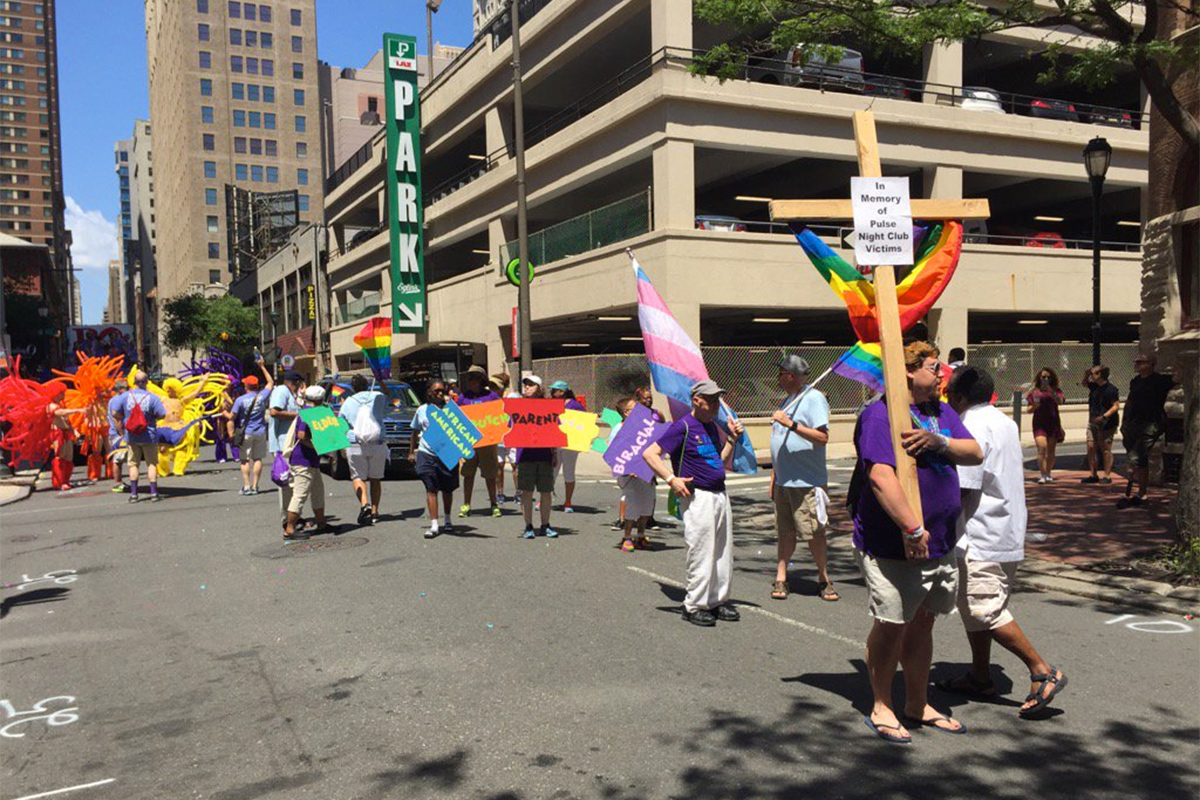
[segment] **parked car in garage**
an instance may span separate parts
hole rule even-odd
[[[1002,114],[1007,113],[1003,107],[999,92],[993,89],[985,87],[972,86],[962,88],[962,95],[959,107],[968,110]]]
[[[1037,98],[1029,101],[1028,110],[1029,116],[1038,118],[1071,121],[1080,121],[1075,105],[1063,100]]]
[[[863,57],[859,51],[848,48],[842,49],[842,57],[835,63],[814,54],[805,62],[801,46],[797,45],[785,53],[777,55],[771,59],[748,59],[746,71],[747,80],[793,86],[815,86],[819,88],[841,91],[862,92],[864,88]]]
[[[872,96],[906,100],[913,100],[913,93],[905,80],[893,77],[880,75],[865,76],[865,82],[863,88],[865,94]]]
[[[1088,122],[1095,124],[1124,128],[1133,128],[1133,113],[1124,110],[1111,108],[1092,108],[1087,115]]]
[[[375,387],[387,396],[387,412],[384,419],[383,434],[390,453],[390,468],[408,473],[412,469],[407,459],[412,427],[412,420],[419,403],[409,384],[388,379]],[[320,384],[326,391],[328,404],[335,414],[339,412],[344,399],[351,394],[350,383],[351,374],[337,374],[321,379]],[[343,451],[335,451],[323,459],[328,461],[328,471],[335,479],[342,480],[349,478],[349,467]]]
[[[695,230],[745,232],[747,227],[745,222],[735,217],[716,215],[696,215],[695,220]]]

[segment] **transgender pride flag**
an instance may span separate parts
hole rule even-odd
[[[690,387],[698,381],[710,378],[700,350],[678,323],[634,256],[629,252],[637,282],[638,316],[653,383],[656,389],[667,397],[672,418],[679,419],[691,411]],[[757,463],[748,435],[744,433],[735,444],[733,456],[734,472],[753,475],[757,470]],[[729,418],[738,418],[731,408],[722,400],[718,421],[723,428]]]

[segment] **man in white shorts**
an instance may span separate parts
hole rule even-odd
[[[998,695],[990,676],[990,652],[993,639],[1022,660],[1031,673],[1031,689],[1018,714],[1025,718],[1040,713],[1067,684],[1067,675],[1044,660],[1030,643],[1008,608],[1017,566],[1022,559],[1027,520],[1024,486],[1023,456],[1016,424],[991,404],[995,384],[989,374],[980,368],[964,365],[953,372],[947,392],[948,400],[980,447],[985,458],[980,466],[957,466],[963,499],[956,553],[959,572],[958,606],[972,652],[971,669],[959,677],[938,683],[940,689],[987,699]]]
[[[379,513],[383,482],[390,453],[383,435],[384,417],[386,413],[386,398],[383,392],[372,389],[365,375],[355,374],[350,381],[353,394],[344,401],[338,415],[347,421],[351,429],[347,436],[351,444],[346,451],[353,488],[360,505],[357,521],[359,525],[373,524]]]

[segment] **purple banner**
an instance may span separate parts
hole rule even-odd
[[[629,416],[610,440],[603,457],[612,469],[613,476],[633,475],[648,482],[653,479],[654,474],[642,456],[646,448],[658,440],[665,432],[670,424],[656,422],[651,411],[639,403],[635,404]]]

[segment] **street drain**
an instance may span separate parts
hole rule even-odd
[[[364,537],[342,536],[326,537],[294,542],[283,542],[279,544],[261,548],[251,552],[254,556],[267,559],[276,559],[307,556],[315,553],[350,549],[367,544],[370,540]]]

